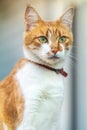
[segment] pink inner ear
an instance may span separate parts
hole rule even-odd
[[[67,10],[60,19],[63,24],[70,29],[72,28],[73,17],[74,13],[74,9],[72,8],[71,8]]]
[[[29,5],[26,9],[25,14],[25,30],[28,31],[32,29],[37,26],[39,19],[40,21],[40,16],[38,14],[35,9],[30,6]]]

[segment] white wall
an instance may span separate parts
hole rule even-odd
[[[75,105],[76,109],[76,130],[87,130],[87,1],[86,3],[81,5],[77,8],[76,25],[76,45],[78,49],[77,50],[77,58],[78,62],[77,60],[76,71],[76,87],[75,85],[76,89],[75,88],[76,92],[76,107]]]

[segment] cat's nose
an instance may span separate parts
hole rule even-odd
[[[63,49],[61,45],[59,44],[58,46],[54,46],[52,47],[51,45],[51,50],[55,55],[57,52],[61,52]]]
[[[56,54],[58,51],[58,49],[53,48],[51,49],[52,53]]]

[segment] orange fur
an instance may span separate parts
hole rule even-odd
[[[19,85],[17,81],[16,81],[14,76],[17,71],[22,67],[23,67],[23,65],[28,61],[25,59],[23,59],[19,61],[9,76],[3,80],[0,84],[0,117],[1,123],[3,122],[8,126],[9,130],[15,130],[19,123],[21,122],[24,108],[24,101],[22,93],[20,87],[19,89]],[[3,130],[2,128],[2,124],[0,124],[0,130],[2,129]]]
[[[32,46],[34,46],[33,50],[34,48],[35,50],[35,48],[40,46],[42,44],[38,41],[38,37],[41,36],[46,36],[48,39],[49,33],[50,31],[53,35],[54,34],[52,38],[53,43],[52,43],[51,47],[57,49],[55,48],[59,49],[59,51],[61,50],[59,46],[58,41],[56,38],[61,36],[63,35],[69,38],[68,39],[65,43],[64,43],[67,49],[71,44],[72,46],[73,37],[71,32],[65,27],[63,25],[60,21],[52,22],[47,22],[41,21],[38,26],[31,31],[26,31],[24,34],[24,46],[26,49]]]

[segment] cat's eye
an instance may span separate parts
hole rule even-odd
[[[60,42],[58,43],[64,43],[66,41],[66,37],[65,36],[61,36],[58,41]]]
[[[48,41],[48,40],[45,36],[41,36],[38,38],[41,43],[47,43]]]

